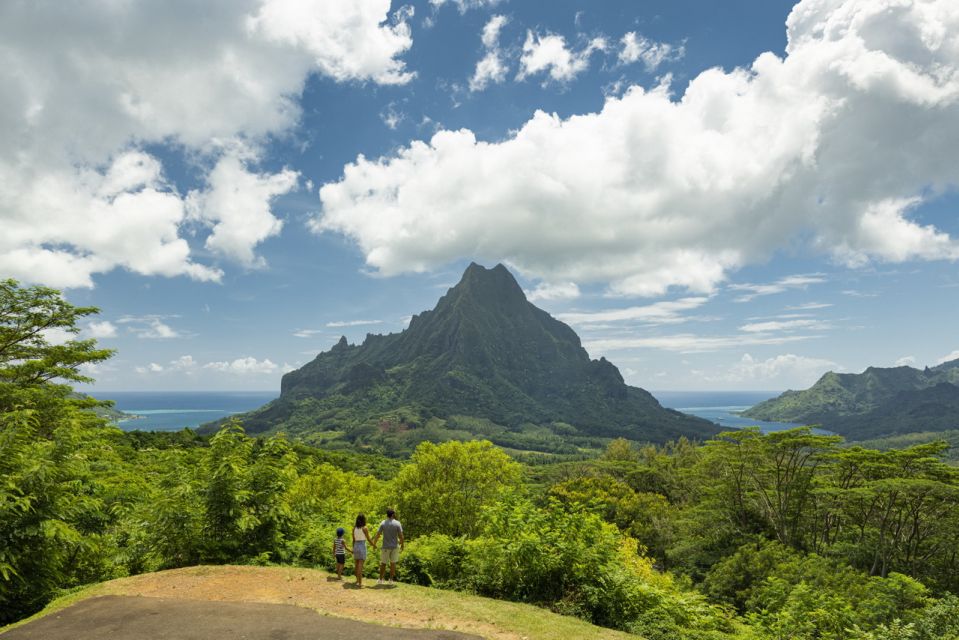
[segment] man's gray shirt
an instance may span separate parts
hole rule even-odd
[[[385,519],[379,526],[378,532],[383,535],[382,549],[393,549],[399,546],[398,541],[399,535],[402,531],[402,526],[399,520],[393,519]]]

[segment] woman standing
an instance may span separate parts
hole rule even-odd
[[[356,519],[352,534],[353,538],[353,551],[356,580],[356,586],[362,587],[363,568],[367,557],[367,544],[370,539],[369,533],[366,524],[366,519],[364,514],[359,514]]]

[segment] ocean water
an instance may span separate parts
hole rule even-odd
[[[186,427],[194,428],[204,423],[257,408],[278,397],[277,391],[238,392],[116,392],[104,391],[91,393],[97,398],[114,400],[117,409],[143,417],[119,423],[120,429],[128,430],[176,431]],[[799,425],[764,422],[741,417],[736,413],[779,394],[770,391],[722,392],[701,391],[696,392],[659,391],[652,394],[665,406],[707,419],[729,428],[739,428],[758,425],[764,432],[786,429]]]
[[[135,414],[142,417],[120,422],[119,427],[124,430],[165,431],[176,431],[187,427],[194,428],[204,423],[257,408],[279,396],[277,391],[234,392],[126,392],[96,391],[90,394],[100,399],[113,400],[116,408],[127,413]]]
[[[707,391],[680,392],[676,391],[657,391],[652,393],[663,406],[704,418],[717,423],[723,427],[738,428],[757,426],[764,432],[778,431],[793,428],[801,425],[789,423],[767,422],[743,417],[737,414],[763,401],[778,396],[780,392],[768,391],[715,392]]]

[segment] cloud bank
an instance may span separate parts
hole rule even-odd
[[[297,174],[286,170],[274,174],[257,171],[260,143],[295,126],[300,114],[297,100],[310,73],[319,73],[341,82],[405,83],[412,77],[398,57],[412,45],[406,14],[389,18],[390,0],[343,2],[336,0],[213,0],[193,9],[177,2],[0,3],[0,189],[0,272],[25,280],[67,287],[92,286],[92,275],[120,267],[143,275],[186,276],[200,280],[219,280],[221,269],[196,262],[187,239],[197,230],[206,235],[206,247],[216,255],[249,266],[257,265],[255,246],[280,230],[281,222],[271,210],[272,199],[296,187]],[[184,152],[202,187],[189,198],[171,184],[158,157],[147,147],[164,144]]]
[[[808,387],[814,383],[826,372],[832,370],[843,370],[837,363],[827,359],[806,357],[790,353],[773,357],[763,360],[757,359],[747,353],[743,355],[740,361],[731,367],[728,373],[720,378],[726,381],[739,382],[754,381],[765,384],[776,382],[784,382],[801,387]]]
[[[507,261],[525,275],[553,282],[605,281],[615,295],[660,295],[672,286],[702,293],[713,291],[731,270],[767,259],[776,249],[801,243],[852,267],[878,261],[958,259],[959,245],[948,233],[913,218],[915,207],[959,183],[959,39],[959,5],[949,0],[906,2],[902,0],[802,0],[788,17],[786,57],[762,53],[748,69],[709,69],[691,80],[681,95],[673,95],[668,79],[652,89],[633,86],[620,97],[610,97],[601,111],[564,119],[541,111],[504,142],[483,142],[468,130],[438,132],[429,142],[415,141],[384,159],[359,158],[345,167],[342,178],[321,188],[322,213],[312,222],[315,231],[340,233],[358,243],[370,267],[386,275],[429,270],[464,257]],[[542,49],[548,38],[529,34],[521,74],[546,73],[563,78],[575,71],[575,63],[558,64],[560,47]]]

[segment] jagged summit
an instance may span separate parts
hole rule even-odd
[[[450,365],[454,363],[474,372],[491,374],[504,367],[521,387],[527,386],[521,378],[549,366],[561,366],[569,361],[588,362],[588,355],[581,345],[579,338],[572,329],[527,301],[524,292],[510,272],[501,264],[489,270],[473,262],[465,271],[461,280],[440,299],[434,309],[413,317],[408,328],[397,341],[396,355],[400,361],[427,353]]]
[[[616,366],[604,359],[591,360],[575,331],[529,302],[513,275],[501,264],[489,269],[472,262],[454,287],[450,288],[433,309],[414,316],[406,330],[398,334],[368,335],[361,345],[349,345],[345,338],[303,367],[282,377],[281,398],[244,418],[248,430],[343,430],[345,412],[353,422],[381,424],[383,416],[402,408],[413,416],[404,429],[431,416],[443,419],[468,415],[516,430],[527,424],[542,425],[564,424],[572,436],[624,436],[639,440],[664,441],[681,436],[706,437],[719,431],[712,423],[661,407],[647,391],[626,385]]]
[[[526,297],[521,287],[506,267],[501,263],[489,269],[473,262],[466,269],[460,281],[451,291],[479,302],[498,303],[506,303],[527,302]]]
[[[529,304],[521,287],[506,267],[500,264],[488,269],[474,262],[469,265],[458,283],[447,292],[438,302],[434,311],[454,310],[460,313],[475,313],[485,310],[504,314],[521,313]]]

